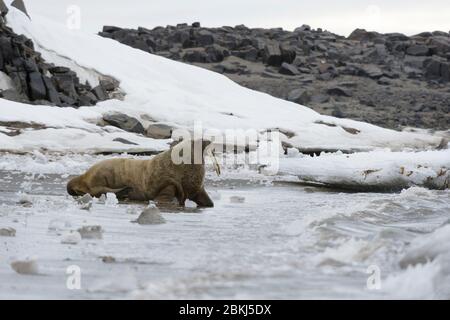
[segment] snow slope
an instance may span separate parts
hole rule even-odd
[[[12,7],[8,17],[8,23],[18,34],[24,34],[33,40],[37,49],[47,61],[59,63],[63,61],[77,67],[77,71],[87,73],[80,74],[81,78],[92,79],[92,74],[99,73],[111,76],[121,81],[121,88],[127,93],[124,101],[112,100],[101,103],[96,106],[77,110],[39,106],[29,106],[0,99],[0,122],[11,121],[35,122],[54,128],[50,131],[26,129],[26,134],[10,137],[0,133],[0,150],[26,152],[41,149],[53,151],[66,151],[87,152],[144,149],[155,150],[161,148],[161,141],[137,137],[115,130],[111,133],[111,127],[101,128],[94,125],[105,113],[119,111],[138,118],[148,116],[158,121],[188,128],[192,126],[194,120],[201,121],[203,128],[226,129],[250,129],[261,130],[271,128],[279,128],[293,132],[294,136],[286,141],[301,149],[370,150],[378,148],[402,149],[406,147],[420,149],[437,146],[441,142],[441,138],[420,134],[398,132],[355,121],[323,116],[308,108],[241,87],[223,76],[206,70],[146,53],[95,35],[67,29],[65,25],[55,23],[42,16],[34,15],[32,21]],[[119,136],[133,140],[139,147],[113,142]],[[85,140],[73,139],[75,130],[87,132]]]

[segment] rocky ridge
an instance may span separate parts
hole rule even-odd
[[[57,66],[44,60],[39,52],[36,52],[32,41],[23,35],[16,34],[6,25],[7,11],[4,6],[0,20],[0,98],[31,104],[44,105],[52,105],[62,107],[71,107],[92,106],[97,103],[111,98],[119,85],[117,81],[108,77],[104,77],[99,81],[99,85],[93,88],[89,83],[81,83],[79,78],[75,72],[64,66]]]
[[[324,114],[364,121],[386,127],[399,129],[407,126],[448,130],[450,121],[450,33],[440,31],[426,32],[410,37],[397,33],[383,34],[357,29],[348,38],[304,25],[291,32],[278,28],[269,29],[249,28],[243,25],[233,27],[203,28],[198,22],[191,25],[185,23],[175,26],[129,29],[106,25],[98,35],[116,40],[126,45],[175,60],[192,64],[224,74],[241,85],[310,107]]]

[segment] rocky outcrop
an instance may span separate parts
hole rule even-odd
[[[426,32],[410,37],[397,33],[384,34],[357,29],[347,38],[319,29],[315,30],[305,24],[291,32],[278,28],[267,29],[251,28],[242,25],[233,27],[205,28],[196,23],[189,25],[184,23],[176,26],[130,29],[125,29],[113,26],[105,26],[100,35],[144,51],[203,67],[225,75],[243,86],[308,106],[324,114],[333,114],[392,128],[408,126],[442,129],[448,129],[450,121],[450,34],[445,32]]]
[[[64,107],[92,106],[101,101],[107,100],[118,87],[118,82],[105,78],[97,87],[92,88],[89,83],[82,83],[75,72],[66,67],[58,66],[46,62],[38,51],[36,52],[32,41],[24,36],[16,34],[5,25],[6,6],[1,10],[0,23],[0,77],[6,78],[5,82],[13,84],[6,87],[0,86],[0,98],[26,103]],[[21,5],[21,1],[17,1],[17,5]]]

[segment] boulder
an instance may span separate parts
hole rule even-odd
[[[45,84],[47,96],[47,100],[54,104],[59,105],[61,104],[61,100],[60,99],[57,91],[51,79],[45,76],[43,76],[44,86]]]
[[[401,33],[386,33],[388,34],[384,34],[384,36],[387,40],[388,41],[393,42],[404,41],[408,41],[409,39],[409,37]]]
[[[47,97],[47,93],[43,78],[39,72],[32,72],[27,76],[29,77],[29,81],[28,86],[29,84],[30,95],[32,100],[45,100]]]
[[[287,63],[290,64],[294,61],[296,57],[296,53],[295,48],[291,47],[283,46],[283,44],[280,48],[282,57],[282,61]]]
[[[283,59],[280,47],[278,42],[274,41],[271,41],[266,44],[264,48],[263,56],[263,60],[267,65],[276,66],[281,66]]]
[[[228,51],[224,48],[218,45],[210,45],[212,46],[207,46],[205,49],[205,53],[208,55],[207,62],[222,62],[227,54],[228,54]]]
[[[425,45],[421,45],[415,44],[416,45],[409,46],[406,51],[407,54],[413,56],[426,56],[428,55],[430,51],[429,47]]]
[[[433,57],[425,62],[425,76],[427,79],[434,80],[440,80],[444,82],[446,82],[450,81],[450,62],[447,61],[441,58],[440,58],[433,56]]]
[[[358,75],[368,77],[374,79],[378,79],[382,77],[383,76],[383,72],[380,68],[375,65],[363,65],[363,66],[359,68],[359,70]]]
[[[391,84],[391,80],[389,78],[385,77],[380,77],[382,78],[378,79],[377,83],[380,85],[389,85]]]
[[[368,42],[366,41],[372,41],[377,38],[381,36],[382,35],[376,32],[369,32],[364,29],[355,29],[348,37],[347,39],[352,40]]]
[[[102,30],[103,32],[108,33],[114,33],[114,32],[122,30],[122,28],[114,26],[104,26]]]
[[[61,92],[67,96],[71,98],[76,100],[78,97],[78,95],[75,88],[75,83],[77,82],[75,79],[76,75],[73,74],[75,73],[68,72],[67,73],[55,74],[54,73],[53,79],[59,92]]]
[[[300,32],[311,31],[311,27],[309,25],[303,24],[302,26],[298,27],[293,31],[295,32]]]
[[[429,45],[433,47],[435,52],[442,55],[450,51],[450,37],[437,36],[433,36],[429,41]]]
[[[108,99],[109,98],[108,94],[102,85],[99,85],[94,88],[93,88],[91,92],[94,94],[99,101],[104,101]]]
[[[115,113],[113,114],[103,115],[103,120],[107,123],[112,126],[117,127],[125,131],[130,132],[142,134],[146,131],[145,130],[141,123],[135,118],[127,116],[127,115],[120,113]]]
[[[144,134],[148,137],[156,139],[170,139],[172,135],[173,128],[171,126],[164,124],[156,123],[158,124],[152,124],[148,126]]]
[[[335,86],[327,89],[327,93],[330,95],[339,96],[351,97],[352,95],[351,91],[347,89],[343,88],[339,86]]]
[[[5,17],[8,12],[8,8],[3,1],[4,0],[0,0],[0,16]]]
[[[211,32],[207,30],[201,30],[197,33],[196,40],[198,44],[198,45],[203,47],[206,46],[211,45],[215,42],[215,38],[212,32]]]
[[[30,17],[28,13],[24,3],[23,0],[15,0],[11,3],[11,7],[12,6],[16,8],[25,14],[29,19]]]
[[[283,62],[279,70],[279,73],[282,74],[294,76],[295,75],[299,75],[300,73],[297,68],[293,65],[285,62]]]

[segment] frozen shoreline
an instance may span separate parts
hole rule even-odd
[[[184,299],[203,299],[226,298],[233,299],[364,298],[450,298],[448,252],[444,250],[426,251],[448,238],[449,191],[435,191],[414,187],[400,193],[342,193],[324,189],[275,182],[261,175],[248,179],[248,172],[230,173],[218,181],[209,174],[206,185],[216,204],[215,208],[203,210],[188,208],[182,211],[161,210],[166,224],[144,226],[133,223],[145,204],[94,204],[90,211],[82,210],[76,202],[65,194],[65,182],[69,178],[57,163],[49,160],[45,175],[0,170],[0,228],[11,227],[17,231],[15,237],[0,237],[5,245],[0,247],[0,298],[29,298]],[[91,225],[101,225],[103,232],[102,239],[83,240],[73,245],[60,243],[68,231]],[[11,269],[10,262],[34,256],[41,275],[19,275]],[[82,271],[82,290],[66,289],[66,267],[78,265]],[[367,290],[367,267],[377,265],[381,269],[382,290]],[[72,169],[73,174],[99,157],[95,157]],[[30,201],[31,207],[18,204],[20,199]],[[80,159],[73,159],[73,163],[80,163]]]

